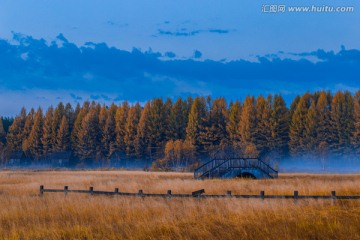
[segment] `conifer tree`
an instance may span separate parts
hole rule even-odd
[[[289,122],[290,120],[289,124],[291,124],[293,116],[293,115],[295,112],[297,106],[300,100],[301,99],[299,95],[297,95],[292,102],[290,106],[289,113]]]
[[[69,127],[69,130],[71,133],[75,120],[76,117],[75,112],[71,104],[69,103],[68,103],[65,105],[64,114],[66,116]]]
[[[171,110],[170,116],[169,119],[169,129],[168,127],[169,134],[168,134],[171,139],[175,140],[180,139],[184,140],[186,136],[187,116],[187,109],[186,102],[185,102],[180,98],[178,98]]]
[[[308,92],[302,96],[297,105],[294,114],[293,114],[289,132],[289,139],[290,137],[289,145],[290,151],[292,155],[304,154],[307,151],[304,145],[305,123],[308,112],[309,105],[311,96]]]
[[[29,136],[31,132],[32,127],[34,123],[35,110],[32,108],[26,117],[23,131],[22,132],[22,149],[24,152],[28,152],[29,150],[29,141],[28,143]]]
[[[186,130],[186,141],[190,144],[195,146],[197,150],[201,150],[203,148],[200,137],[201,133],[205,131],[205,126],[204,128],[206,117],[206,102],[204,98],[202,97],[196,97],[193,102],[192,105],[189,115],[188,120],[188,124]]]
[[[136,139],[135,141],[136,143],[135,148],[136,154],[138,157],[145,156],[147,155],[148,151],[147,152],[149,145],[150,141],[149,140],[149,133],[150,113],[150,102],[147,102],[141,115],[137,129]]]
[[[304,150],[308,153],[314,153],[317,145],[318,145],[317,141],[318,127],[318,113],[315,100],[313,99],[312,98],[311,104],[309,108],[305,119],[304,126],[304,135],[303,140]]]
[[[229,111],[229,115],[226,130],[227,128],[227,131],[230,142],[234,144],[234,143],[239,142],[241,138],[239,130],[240,128],[239,126],[241,117],[241,113],[242,109],[241,104],[239,101],[236,101],[236,102],[232,104]]]
[[[126,147],[126,151],[127,155],[131,156],[135,155],[136,151],[135,145],[136,147],[137,130],[139,123],[141,115],[141,111],[142,111],[141,107],[139,103],[138,103],[130,109],[129,112],[127,119],[125,128],[126,130],[125,138],[124,139]]]
[[[62,118],[65,114],[65,110],[64,106],[62,102],[60,102],[56,108],[55,108],[52,119],[52,143],[54,147],[56,145],[58,132],[62,119]]]
[[[105,107],[107,106],[102,106],[100,110],[99,117],[99,126],[102,132],[104,131],[106,123],[106,121],[108,117],[109,113],[107,108]]]
[[[329,145],[331,142],[331,138],[330,107],[330,103],[328,99],[329,99],[326,93],[327,92],[322,91],[319,95],[316,108],[317,108],[317,124],[316,132],[317,130],[316,148],[316,152],[324,161],[329,151]]]
[[[129,109],[129,106],[127,101],[123,102],[122,106],[117,108],[116,115],[115,115],[116,135],[116,139],[115,146],[114,146],[116,150],[125,152],[126,148],[124,141],[125,133],[125,126],[128,113]]]
[[[78,133],[78,154],[82,160],[91,158],[94,159],[99,160],[101,156],[97,156],[101,140],[98,117],[96,113],[96,108],[92,107],[83,119],[81,125],[81,129]]]
[[[170,128],[170,117],[173,106],[172,100],[169,98],[168,97],[163,105],[163,116],[164,120],[163,121],[163,125],[165,133],[165,141],[169,140],[172,138],[171,133],[169,130]]]
[[[257,155],[256,142],[256,133],[257,121],[256,116],[255,101],[254,97],[247,96],[245,100],[243,105],[241,117],[240,119],[239,130],[241,138],[241,144],[244,151],[245,152],[250,155]]]
[[[71,146],[70,137],[70,127],[68,122],[68,118],[65,114],[62,118],[58,132],[57,136],[56,143],[55,147],[56,151],[66,151],[70,150]]]
[[[333,152],[337,155],[341,155],[348,151],[350,147],[351,141],[351,135],[354,129],[354,121],[353,119],[354,115],[354,111],[353,100],[349,92],[337,92],[332,100],[331,107],[331,117],[332,133],[333,133],[331,137],[332,141],[330,146]]]
[[[102,141],[101,139],[102,145],[102,149],[103,153],[102,154],[105,158],[109,158],[111,154],[113,151],[112,147],[114,143],[116,138],[115,127],[115,122],[113,117],[109,114],[108,113],[106,120],[103,132],[102,133]]]
[[[110,129],[106,129],[109,125],[107,127],[107,123],[110,114],[106,106],[102,106],[99,113],[99,127],[101,134],[101,141],[100,150],[101,152],[99,153],[103,159],[105,159],[109,157],[110,148],[110,144],[111,142],[110,136],[108,136],[109,132],[108,131],[106,131]],[[111,130],[115,133],[115,127]]]
[[[26,110],[23,106],[22,108],[19,115],[15,118],[12,124],[9,128],[9,130],[7,136],[6,135],[7,146],[13,151],[21,150],[22,148],[23,135],[23,131],[27,114],[26,115]]]
[[[227,104],[224,98],[216,98],[212,103],[208,103],[209,107],[211,107],[210,111],[208,115],[209,116],[207,122],[205,130],[201,132],[205,134],[200,134],[201,138],[202,145],[208,148],[214,146],[218,148],[217,146],[225,142],[227,137],[226,130],[226,121],[228,116],[227,108]]]
[[[290,122],[289,118],[290,114],[285,102],[283,98],[279,95],[275,95],[272,102],[271,119],[271,142],[272,144],[270,148],[271,151],[278,153],[279,157],[283,158],[287,156],[288,152],[289,132],[289,128]]]
[[[270,95],[267,100],[261,95],[260,94],[256,100],[256,112],[257,126],[255,130],[255,135],[256,133],[255,139],[257,149],[259,150],[261,155],[262,155],[268,152],[270,147],[270,143],[272,143],[272,134],[271,130],[272,130],[271,122],[272,124],[271,113],[272,98]]]
[[[163,145],[166,139],[166,134],[165,134],[167,129],[166,122],[165,110],[163,109],[165,108],[163,102],[161,98],[152,99],[150,111],[149,126],[149,136],[150,146],[153,147],[157,148]]]
[[[80,157],[81,152],[79,144],[79,133],[81,130],[81,126],[83,119],[86,115],[88,112],[90,108],[90,103],[86,101],[81,108],[78,114],[74,123],[73,129],[71,133],[71,145],[76,155],[76,156]]]
[[[356,92],[354,96],[354,131],[352,135],[352,144],[356,155],[360,154],[360,90]]]
[[[23,139],[22,138],[26,115],[26,110],[25,113],[25,117],[24,114],[24,108],[22,108],[22,113],[14,119],[14,120],[13,124],[9,127],[9,131],[6,137],[8,147],[12,150],[14,151],[21,150],[22,148],[22,143]]]
[[[51,152],[53,148],[52,139],[52,125],[53,111],[54,111],[52,106],[50,106],[47,111],[43,122],[42,131],[41,142],[43,149],[42,147],[42,152],[45,156],[46,155]]]
[[[345,108],[346,106],[345,113],[345,132],[346,136],[345,141],[345,151],[346,157],[350,157],[352,153],[353,150],[352,145],[353,134],[355,130],[354,107],[354,101],[353,97],[350,92],[346,91],[345,94]]]
[[[33,125],[31,131],[27,140],[27,150],[31,152],[33,156],[37,159],[42,155],[42,147],[41,138],[43,131],[42,133],[43,117],[43,113],[41,108],[39,108],[35,115],[33,122]]]

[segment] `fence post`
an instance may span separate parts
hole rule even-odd
[[[333,204],[337,203],[336,202],[336,191],[331,191],[332,203]]]
[[[264,191],[260,191],[260,196],[261,200],[264,200],[265,196],[265,192]]]
[[[42,185],[40,185],[40,197],[42,197],[44,193],[44,186]]]
[[[298,192],[296,189],[294,192],[294,203],[296,204],[298,201]]]
[[[231,198],[232,196],[232,192],[231,191],[227,191],[227,195],[226,193],[227,197]]]
[[[170,199],[171,199],[172,191],[171,190],[167,190],[167,196],[168,194],[167,198]]]
[[[93,187],[90,187],[89,190],[90,197],[91,196],[93,195]]]
[[[114,192],[116,196],[119,192],[119,189],[117,188],[115,188]]]
[[[68,190],[68,186],[64,186],[64,192],[65,198],[67,196]]]

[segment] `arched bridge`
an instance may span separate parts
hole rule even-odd
[[[229,159],[214,159],[204,164],[195,170],[194,175],[194,179],[219,178],[225,178],[246,177],[258,179],[269,178],[278,178],[278,172],[261,160],[257,158],[231,158]]]

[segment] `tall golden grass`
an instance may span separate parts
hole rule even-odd
[[[70,193],[66,197],[61,193],[45,193],[43,197],[39,197],[39,186],[44,184],[46,188],[57,188],[62,189],[65,184],[71,189],[87,189],[91,185],[96,190],[112,191],[116,187],[121,191],[136,192],[140,189],[150,193],[165,193],[169,188],[175,193],[189,193],[204,187],[207,194],[223,194],[228,190],[232,190],[234,194],[258,194],[261,189],[267,194],[293,194],[293,190],[298,190],[300,194],[329,195],[331,190],[336,190],[338,195],[360,195],[360,175],[325,175],[293,174],[281,175],[279,179],[271,180],[248,180],[242,179],[194,181],[191,174],[183,173],[157,173],[114,171],[78,171],[58,172],[2,171],[0,175],[0,239],[7,239],[360,239],[360,200],[350,200],[339,201],[334,205],[328,200],[300,200],[296,205],[292,200],[224,199],[175,199],[123,197],[91,196],[82,194]]]

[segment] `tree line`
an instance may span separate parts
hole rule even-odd
[[[228,104],[225,98],[196,97],[176,100],[156,98],[149,101],[143,106],[138,103],[132,105],[125,101],[120,105],[113,104],[108,106],[93,102],[85,102],[74,107],[69,103],[65,104],[60,102],[56,107],[49,107],[45,112],[40,108],[27,112],[24,107],[13,120],[3,118],[0,122],[0,135],[2,152],[23,151],[32,155],[35,161],[52,152],[72,151],[80,164],[88,158],[98,162],[106,162],[114,152],[123,152],[129,159],[150,158],[155,159],[158,166],[193,165],[199,160],[216,152],[225,151],[244,156],[268,158],[307,157],[311,156],[324,159],[334,156],[353,158],[360,152],[360,91],[354,93],[339,91],[335,93],[321,91],[297,96],[288,108],[281,95],[255,96],[247,96],[244,101],[232,101]]]

